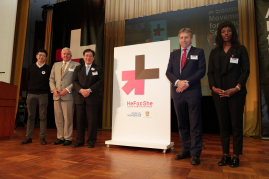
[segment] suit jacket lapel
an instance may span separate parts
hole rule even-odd
[[[93,71],[97,71],[95,69],[95,64],[92,64],[90,69],[89,70],[87,77],[87,81],[88,80],[93,76],[92,73]],[[95,70],[92,70],[93,69]]]
[[[220,65],[224,65],[224,67],[222,67],[221,71],[221,75],[225,74],[230,68],[233,68],[231,67],[235,64],[231,63],[230,64],[230,59],[233,55],[234,58],[236,52],[236,48],[232,47],[229,47],[231,48],[227,51],[227,55],[229,55],[228,58],[224,59],[226,60],[222,62],[222,64],[219,63],[221,63],[220,61],[220,54],[222,49],[219,50],[218,59],[216,59],[216,62],[218,62],[218,69],[220,69]],[[225,53],[224,51],[223,53]]]
[[[180,63],[181,59],[181,47],[178,51],[176,59],[178,67],[180,68],[180,65],[181,61]]]
[[[213,58],[214,58],[214,63],[216,68],[219,69],[220,69],[220,53],[221,49],[219,48],[217,48],[215,54]]]
[[[73,66],[73,62],[71,60],[68,65],[67,65],[64,73],[62,77],[63,78],[68,72],[70,67],[71,68]]]
[[[82,64],[79,72],[80,75],[78,76],[80,76],[79,79],[79,80],[81,84],[85,84],[87,78],[86,75],[86,67],[84,63],[83,66]]]
[[[229,60],[228,64],[229,62],[228,66],[228,70],[233,67],[234,64],[232,63],[230,63],[230,59],[231,57],[235,58],[236,50],[236,48],[232,47],[231,47],[230,51],[231,50],[229,54],[233,55],[229,58]]]
[[[85,78],[86,80],[86,65],[84,63],[83,66],[81,68],[80,74],[81,73],[83,77],[85,76],[84,80]]]

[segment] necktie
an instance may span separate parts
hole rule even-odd
[[[86,66],[86,77],[88,75],[89,69],[90,66]]]
[[[61,71],[61,78],[63,76],[65,69],[66,63],[64,61],[63,64]]]
[[[182,49],[184,50],[183,56],[182,54],[181,65],[181,72],[183,68],[186,60],[186,49]]]

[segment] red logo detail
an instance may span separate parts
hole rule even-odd
[[[145,69],[144,64],[144,55],[138,55],[137,57],[136,55],[135,66],[135,70],[127,71],[122,71],[122,81],[129,81],[122,87],[123,91],[128,95],[135,87],[135,95],[143,95],[144,93],[144,80],[147,79],[154,79],[159,78],[159,69]]]
[[[157,24],[157,29],[153,29],[154,33],[153,35],[156,36],[160,36],[161,31],[164,31],[164,28],[160,28],[160,24]]]
[[[123,71],[122,74],[122,81],[124,81],[128,80],[128,82],[122,87],[123,91],[128,95],[135,87],[135,95],[143,95],[144,93],[144,79],[140,80],[135,80],[135,70],[130,70],[132,71]]]

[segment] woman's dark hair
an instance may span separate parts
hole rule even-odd
[[[221,48],[223,47],[223,43],[224,43],[223,39],[221,35],[221,30],[226,27],[228,27],[232,29],[232,33],[231,44],[232,46],[237,47],[241,44],[240,43],[238,40],[238,35],[235,27],[233,23],[229,21],[225,21],[223,22],[218,25],[217,34],[216,38],[215,39],[216,45]]]

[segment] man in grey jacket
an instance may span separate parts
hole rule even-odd
[[[72,84],[74,69],[80,64],[71,60],[72,54],[69,48],[63,48],[61,52],[61,56],[63,60],[62,62],[58,62],[53,65],[50,76],[50,88],[53,93],[55,119],[57,130],[57,140],[52,144],[57,145],[61,144],[64,146],[72,144],[73,132],[73,122],[74,102],[75,92],[73,89],[73,84]]]

